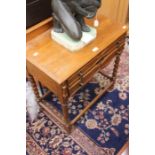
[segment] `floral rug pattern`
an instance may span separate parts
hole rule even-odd
[[[44,113],[40,112],[38,116],[38,119],[33,123],[29,123],[31,122],[27,121],[27,140],[29,139],[29,143],[31,139],[29,137],[31,136],[39,146],[39,147],[35,149],[35,151],[41,153],[38,155],[42,154],[53,155],[70,155],[74,154],[79,155],[87,155],[87,154],[71,137],[61,131],[61,129],[47,117]],[[39,149],[43,150],[42,152],[37,150],[39,150]],[[29,120],[28,117],[27,115],[27,120]],[[29,146],[30,145],[26,146],[29,147]]]
[[[30,154],[41,155],[45,154],[50,155],[114,155],[118,153],[121,148],[128,140],[129,121],[128,120],[129,107],[128,104],[129,100],[128,83],[128,48],[126,47],[121,57],[120,67],[119,68],[118,75],[114,89],[108,92],[97,101],[95,105],[91,107],[89,111],[75,124],[76,128],[71,135],[67,135],[62,129],[57,121],[41,111],[38,116],[37,120],[32,123],[29,121],[29,117],[27,114],[27,153]],[[94,77],[83,89],[78,91],[75,96],[69,99],[69,109],[70,119],[73,119],[96,95],[100,90],[103,87],[109,82],[107,78],[103,77],[101,74],[97,73]],[[55,107],[61,114],[61,108],[60,103],[55,95],[51,93],[46,99],[47,102]],[[113,62],[103,71],[107,74],[111,74]]]

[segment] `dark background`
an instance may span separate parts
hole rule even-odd
[[[26,0],[26,28],[28,28],[34,25],[47,18],[51,16],[52,15],[51,4],[51,0]]]

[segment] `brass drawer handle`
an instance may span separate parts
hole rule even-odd
[[[83,73],[81,71],[77,74],[81,77],[83,77]]]
[[[101,65],[104,59],[104,57],[101,57],[96,63],[96,65]]]
[[[116,42],[116,48],[119,48],[120,46],[120,42],[118,42],[120,41]]]
[[[81,87],[85,85],[83,84],[85,83],[81,82],[79,84]]]
[[[83,81],[84,74],[80,71],[78,75],[80,76],[80,83],[79,84],[81,88],[84,84]]]

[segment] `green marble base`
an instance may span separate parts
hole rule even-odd
[[[90,27],[91,31],[89,32],[83,32],[83,35],[80,41],[76,41],[72,39],[65,33],[57,33],[52,30],[51,32],[51,36],[53,40],[54,40],[61,45],[66,48],[70,51],[72,52],[77,51],[82,48],[88,44],[96,38],[96,29],[92,27]]]

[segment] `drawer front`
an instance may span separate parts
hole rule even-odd
[[[115,49],[117,49],[121,47],[122,46],[124,46],[125,42],[125,36],[120,37],[117,41],[116,41],[110,45],[109,44],[109,48],[108,46],[104,51],[105,52],[101,52],[101,56],[105,56],[105,57],[110,54],[108,53],[112,51]]]
[[[116,49],[110,52],[109,54],[104,57],[104,60],[101,60],[100,63],[100,68],[102,68],[106,67],[109,63],[110,61],[111,63],[111,61],[114,57],[115,56],[117,51],[120,50],[121,50],[125,47],[123,46],[122,46],[118,49]]]
[[[108,47],[107,49],[103,51],[91,61],[77,72],[68,79],[68,83],[69,93],[72,94],[73,94],[89,81],[98,70],[102,67],[104,67],[105,64],[110,61],[110,58],[113,58],[118,50],[122,50],[124,46],[125,42],[125,37],[122,37]]]
[[[82,87],[81,82],[82,81],[78,80],[70,86],[69,87],[69,94],[73,94]]]
[[[95,58],[83,67],[77,72],[68,79],[68,82],[69,86],[75,85],[73,84],[76,83],[79,79],[80,81],[80,77],[84,75],[86,72],[87,74],[87,70],[88,72],[96,63],[98,59],[99,58]]]
[[[70,94],[74,94],[74,93],[85,85],[92,77],[98,70],[99,68],[99,64],[96,62],[95,64],[91,64],[93,65],[89,68],[86,68],[86,70],[83,70],[83,67],[77,75],[78,78],[75,79],[78,79],[74,82],[70,83],[68,83],[69,87],[69,90]]]

